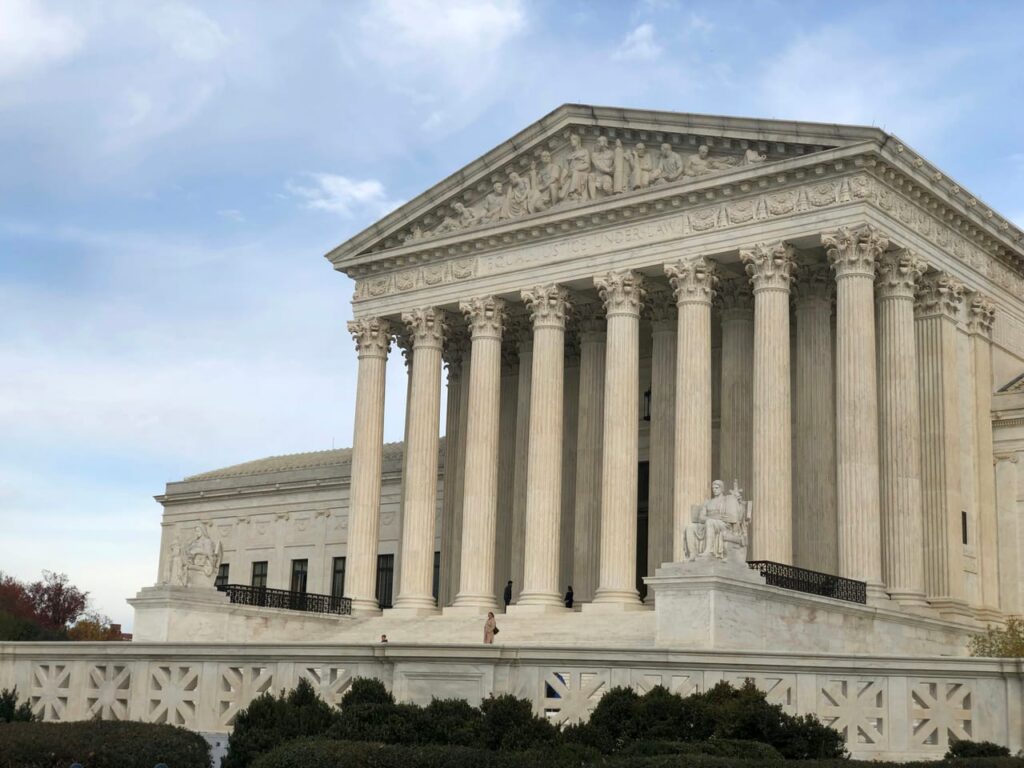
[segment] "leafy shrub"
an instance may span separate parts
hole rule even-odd
[[[632,742],[617,754],[623,756],[690,755],[702,755],[733,758],[740,760],[783,760],[782,755],[774,747],[760,742],[726,739],[713,739],[705,741],[690,742],[645,740]]]
[[[388,703],[379,704],[365,703],[351,703],[342,708],[341,715],[326,734],[329,738],[346,741],[361,741],[409,745],[417,743],[420,739],[419,735],[423,727],[423,709],[417,705]]]
[[[253,700],[248,707],[237,713],[227,755],[222,762],[222,768],[248,768],[256,757],[284,742],[301,737],[325,735],[338,718],[337,712],[320,698],[308,680],[302,679],[296,688],[286,694],[282,691],[277,697],[268,692]]]
[[[483,716],[481,710],[471,705],[463,699],[435,699],[423,709],[418,742],[422,743],[479,747],[482,743]]]
[[[1012,658],[1024,658],[1024,618],[1018,617],[1012,617],[1007,619],[1005,627],[1000,629],[988,627],[984,634],[972,638],[969,642],[969,649],[972,656]]]
[[[953,740],[950,745],[945,755],[946,758],[973,758],[1006,757],[1010,756],[1010,750],[1006,747],[987,741]]]
[[[492,696],[482,701],[480,708],[482,716],[481,733],[482,737],[481,746],[491,750],[525,750],[545,747],[554,744],[558,738],[558,730],[546,719],[535,715],[529,701],[506,694],[496,697]]]
[[[81,762],[89,768],[151,768],[161,762],[176,768],[210,768],[209,745],[200,734],[170,725],[108,721],[84,721],[66,723],[16,722],[0,725],[0,754],[4,768],[64,768],[75,762]]]
[[[351,705],[364,704],[395,704],[394,698],[381,681],[374,678],[355,678],[341,700],[340,705],[342,709]]]
[[[17,688],[12,689],[4,689],[0,690],[0,723],[19,722],[31,722],[36,719],[32,712],[30,703],[26,701],[18,705]]]

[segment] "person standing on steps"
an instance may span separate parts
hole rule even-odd
[[[510,579],[504,589],[503,596],[504,604],[506,612],[512,600],[513,586],[513,581]]]
[[[566,608],[572,609],[574,604],[574,596],[573,589],[571,585],[569,585],[564,597],[564,603]]]
[[[493,612],[488,612],[486,621],[484,627],[484,644],[493,644],[495,635],[499,632]]]

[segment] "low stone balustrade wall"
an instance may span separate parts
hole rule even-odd
[[[230,732],[236,713],[261,693],[293,688],[301,678],[309,679],[325,700],[336,705],[356,676],[381,678],[400,700],[427,703],[433,697],[460,697],[476,703],[490,694],[510,693],[531,700],[535,709],[559,724],[585,720],[602,695],[616,685],[643,691],[660,684],[681,695],[706,689],[722,679],[738,684],[748,677],[789,713],[812,713],[846,734],[849,749],[858,758],[940,757],[954,738],[987,739],[1017,750],[1024,747],[1024,661],[959,658],[914,658],[748,653],[484,646],[452,646],[292,644],[261,645],[137,643],[0,643],[0,688],[15,686],[39,716],[52,722],[96,717],[171,723],[206,732]]]

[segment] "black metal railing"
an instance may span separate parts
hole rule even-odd
[[[231,603],[254,606],[328,614],[351,615],[352,610],[351,599],[321,594],[298,592],[246,585],[228,584],[219,586],[216,589],[226,593]]]
[[[862,604],[866,604],[866,582],[859,581],[770,561],[748,561],[748,567],[758,570],[768,585]]]

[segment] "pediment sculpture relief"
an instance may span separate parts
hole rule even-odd
[[[473,204],[456,200],[443,210],[443,219],[433,228],[425,229],[421,223],[413,224],[403,239],[407,243],[469,229],[479,226],[518,219],[566,205],[596,200],[628,192],[699,177],[737,167],[762,163],[768,157],[748,147],[743,154],[713,154],[706,144],[699,145],[695,153],[682,155],[670,143],[662,143],[656,151],[639,142],[628,149],[619,138],[610,146],[608,136],[598,136],[592,147],[587,147],[579,134],[571,133],[565,154],[558,158],[549,150],[543,150],[527,162],[522,159],[523,171],[509,171],[505,181],[496,180]]]
[[[685,561],[693,561],[699,558],[712,558],[746,567],[751,511],[751,502],[743,500],[741,490],[735,480],[733,489],[727,492],[721,479],[712,482],[712,497],[697,505],[693,505],[691,512],[691,521],[683,530],[683,551]]]

